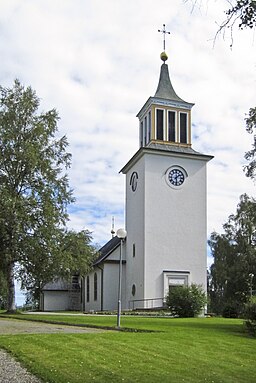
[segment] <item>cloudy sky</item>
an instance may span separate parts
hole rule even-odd
[[[195,103],[193,110],[193,149],[216,157],[208,165],[208,232],[220,231],[229,214],[235,211],[239,195],[245,192],[255,196],[255,185],[243,174],[244,152],[250,149],[252,138],[245,130],[244,118],[250,107],[255,106],[256,36],[254,31],[238,32],[236,27],[233,34],[234,41],[232,51],[230,47],[230,31],[214,40],[219,25],[225,18],[224,10],[229,6],[226,0],[207,0],[196,1],[202,6],[192,8],[192,1],[173,0],[50,0],[0,0],[0,55],[1,59],[0,82],[2,86],[11,87],[16,77],[26,86],[31,85],[41,100],[41,110],[57,109],[61,118],[59,125],[59,135],[67,135],[73,159],[69,175],[76,202],[70,209],[69,227],[78,230],[86,229],[91,230],[95,243],[102,244],[110,238],[111,219],[114,215],[116,228],[124,227],[124,176],[118,172],[138,149],[138,123],[136,115],[149,96],[153,96],[157,87],[161,62],[159,56],[162,50],[162,35],[157,31],[164,24],[171,33],[166,40],[166,50],[169,56],[168,64],[174,89],[183,100]]]

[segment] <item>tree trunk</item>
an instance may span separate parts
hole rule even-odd
[[[10,262],[7,268],[7,284],[8,294],[7,307],[7,311],[8,313],[12,313],[16,311],[15,300],[15,289],[14,270],[14,263],[12,262]]]

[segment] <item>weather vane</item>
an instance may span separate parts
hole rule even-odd
[[[163,24],[163,30],[158,30],[159,33],[160,31],[163,35],[163,49],[165,52],[165,36],[166,34],[170,34],[170,32],[168,31],[166,31],[165,26],[165,24]]]

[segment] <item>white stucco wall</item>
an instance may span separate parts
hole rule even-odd
[[[119,272],[120,250],[120,245],[108,256],[105,262],[95,267],[93,271],[89,275],[90,286],[89,291],[89,302],[87,302],[87,281],[86,283],[87,275],[85,278],[85,290],[84,294],[85,302],[84,306],[86,311],[92,311],[90,310],[99,311],[110,311],[117,310],[118,298]],[[126,266],[123,262],[122,267],[122,308],[125,308],[126,275]],[[94,300],[94,273],[97,273],[98,288],[97,291],[97,300]],[[125,255],[126,253],[125,248],[126,244],[124,242],[122,258],[125,262]],[[102,277],[103,279],[103,298],[102,295]]]
[[[87,276],[85,276],[84,289],[84,310],[88,312],[92,310],[95,311],[100,311],[101,309],[101,270],[97,268],[96,268],[88,275],[89,277],[89,301],[87,301]],[[97,298],[95,301],[94,296],[94,276],[95,272],[97,276]]]
[[[117,310],[118,300],[118,296],[119,274],[119,264],[106,263],[104,266],[104,297],[103,310]],[[122,266],[122,282],[121,286],[122,296],[121,306],[123,310],[125,307],[126,275],[126,266],[124,263]]]
[[[131,301],[144,299],[144,275],[145,261],[144,257],[145,237],[145,232],[144,228],[145,224],[145,167],[144,158],[141,158],[128,172],[126,175],[126,228],[127,232],[126,251],[126,258],[127,262],[126,267],[126,308],[129,309],[135,307]],[[137,172],[138,176],[137,190],[132,191],[130,183],[130,178],[133,172]],[[132,286],[135,285],[136,290],[134,295],[132,295]],[[133,245],[135,245],[135,256],[133,256]]]
[[[156,154],[146,153],[128,171],[126,177],[126,217],[127,239],[127,306],[130,299],[147,299],[164,297],[166,289],[166,274],[162,271],[184,271],[188,283],[202,284],[206,289],[206,262],[207,258],[206,247],[207,243],[206,232],[206,159],[184,155],[180,156],[172,153],[160,154],[156,152]],[[180,189],[173,189],[166,182],[166,171],[174,165],[184,168],[188,176]],[[139,177],[136,192],[132,191],[130,185],[130,176],[136,170]],[[131,287],[134,282],[136,286],[136,293],[134,298],[131,294]],[[132,256],[132,244],[136,243],[136,257]]]
[[[148,296],[155,297],[163,295],[163,270],[184,271],[190,271],[189,283],[193,283],[202,284],[206,289],[206,247],[207,243],[206,232],[206,165],[205,161],[189,158],[183,158],[162,156],[146,155],[145,161],[146,165],[145,170],[146,174],[145,213],[145,289]],[[167,183],[165,178],[166,170],[174,165],[180,166],[185,169],[188,175],[181,189],[172,189]]]
[[[68,310],[69,308],[69,299],[68,292],[66,291],[44,291],[43,295],[44,297],[44,311],[61,311]]]

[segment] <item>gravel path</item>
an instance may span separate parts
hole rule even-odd
[[[35,322],[22,320],[8,319],[4,319],[0,318],[0,335],[17,334],[27,334],[50,333],[83,333],[102,332],[105,330],[99,329],[74,326],[70,326],[55,324],[50,324],[39,322]]]
[[[0,318],[0,335],[23,334],[55,333],[80,333],[103,332],[104,330],[89,328],[84,328],[72,326],[57,325],[35,322],[11,319],[4,319]],[[11,356],[6,352],[0,349],[0,383],[41,383],[43,382],[31,374],[18,362]]]
[[[6,352],[2,350],[0,350],[0,383],[42,383],[41,380],[40,380],[33,375],[29,373],[26,369],[22,367],[20,363],[18,362]]]

